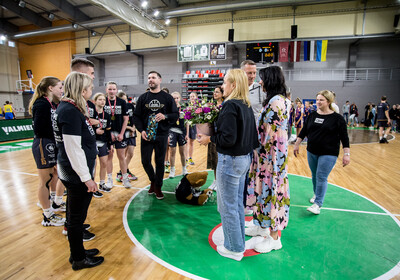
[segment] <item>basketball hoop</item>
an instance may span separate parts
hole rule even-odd
[[[23,91],[22,89],[18,89],[17,92],[19,95],[22,95]]]

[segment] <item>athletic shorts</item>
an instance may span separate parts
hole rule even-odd
[[[129,137],[131,138],[127,138],[126,141],[128,146],[136,146],[136,137]]]
[[[125,138],[121,141],[117,141],[111,142],[111,145],[115,147],[115,149],[123,149],[127,148],[128,144],[127,146],[127,140]],[[111,133],[115,135],[115,136],[118,135],[118,132],[112,131]]]
[[[107,156],[109,153],[109,149],[110,151],[108,143],[100,142],[96,141],[98,152],[98,157],[99,157]]]
[[[196,139],[197,129],[196,131],[196,126],[189,126],[189,138],[194,140]]]
[[[185,135],[183,134],[181,134],[171,131],[169,133],[169,147],[176,147],[177,143],[178,143],[179,146],[182,146],[186,144],[187,143],[185,139]]]
[[[34,140],[32,146],[32,151],[37,167],[37,169],[45,169],[53,167],[57,164],[57,150],[55,142],[53,139],[43,138],[34,138]]]
[[[14,114],[12,113],[6,112],[4,115],[6,120],[14,119]]]
[[[387,120],[384,121],[378,120],[377,125],[378,129],[380,127],[386,128],[390,126],[391,125],[389,125]]]

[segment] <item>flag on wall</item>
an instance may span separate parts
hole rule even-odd
[[[318,40],[316,41],[317,45],[317,48],[316,61],[326,61],[327,45],[328,41],[326,40]]]
[[[315,46],[315,42],[316,41],[312,40],[310,42],[310,52],[309,52],[310,54],[309,59],[310,61],[314,61]]]
[[[289,60],[289,42],[280,42],[279,45],[279,62],[288,62]]]
[[[290,48],[289,46],[290,54],[290,62],[299,62],[300,60],[301,45],[301,41],[292,41],[294,42],[290,42]]]
[[[304,61],[309,61],[310,59],[310,41],[304,41],[304,45],[303,43],[304,49]]]

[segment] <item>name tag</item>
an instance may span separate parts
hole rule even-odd
[[[319,124],[323,124],[324,120],[325,119],[317,118],[315,119],[315,123]]]

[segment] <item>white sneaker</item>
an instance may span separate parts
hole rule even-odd
[[[314,193],[313,197],[308,201],[313,204],[314,204],[314,203],[316,196]]]
[[[252,238],[246,241],[245,242],[245,250],[250,250],[254,249],[257,244],[263,241],[264,241],[265,238],[261,236],[255,236],[257,237],[252,237]]]
[[[320,214],[320,210],[321,206],[320,208],[317,204],[314,203],[313,205],[307,208],[307,211],[311,212],[316,215]]]
[[[259,226],[255,226],[251,227],[245,228],[245,235],[248,236],[265,236],[263,237],[269,236],[269,228],[262,228]]]
[[[171,167],[170,172],[168,178],[172,178],[175,177],[175,167]]]
[[[217,183],[215,179],[210,186],[208,188],[214,191],[218,190],[217,189]]]
[[[249,220],[251,221],[245,221],[245,227],[254,227],[257,225],[254,225],[253,220]]]
[[[123,186],[126,188],[131,188],[132,186],[128,177],[124,178],[123,177],[122,183],[123,181]]]
[[[217,252],[222,256],[233,259],[237,261],[241,261],[242,257],[243,259],[243,253],[245,252],[234,252],[227,249],[222,245],[218,246],[217,247]]]
[[[188,174],[187,168],[188,167],[184,166],[182,168],[182,174],[183,176],[187,174]]]
[[[252,217],[253,213],[253,210],[249,209],[244,209],[244,213],[246,216],[250,216],[251,215]]]
[[[113,186],[113,181],[112,177],[108,177],[107,179],[106,186],[111,189]]]
[[[261,242],[257,244],[256,244],[254,249],[256,252],[263,253],[267,253],[273,250],[278,250],[282,248],[282,245],[279,236],[277,240],[275,240],[270,236],[268,236],[268,237],[264,239],[265,240]]]

